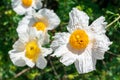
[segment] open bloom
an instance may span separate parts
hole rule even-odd
[[[95,70],[96,60],[99,59],[99,60],[104,58],[104,54],[109,48],[109,46],[111,43],[107,36],[105,34],[105,30],[106,22],[104,22],[105,18],[102,16],[96,20],[89,26],[88,27],[89,20],[89,16],[88,18],[87,14],[82,11],[77,10],[79,9],[73,8],[73,10],[69,13],[70,19],[69,23],[67,27],[67,30],[70,32],[57,33],[55,34],[54,39],[51,45],[51,46],[55,51],[53,55],[52,56],[60,57],[60,62],[67,66],[72,64],[73,63],[74,63],[76,68],[79,73],[85,73],[89,72],[93,70]]]
[[[30,12],[28,13],[32,12],[33,7],[35,9],[40,9],[42,6],[41,0],[12,0],[12,5],[13,9],[17,14],[22,15],[28,12]]]
[[[41,69],[45,68],[47,64],[47,62],[45,58],[44,57],[51,53],[52,53],[52,49],[50,48],[46,48],[42,47],[41,43],[42,44],[41,38],[42,40],[42,33],[40,38],[36,37],[35,29],[33,28],[29,28],[29,29],[28,31],[24,30],[23,30],[24,32],[19,33],[19,39],[15,42],[13,46],[13,50],[10,50],[9,53],[11,59],[14,65],[19,66],[23,66],[27,65],[32,68],[36,63],[36,66]]]
[[[49,42],[49,36],[47,32],[49,30],[51,30],[55,28],[59,25],[60,21],[59,17],[52,11],[54,10],[50,10],[48,9],[45,8],[41,9],[37,12],[30,15],[26,15],[19,23],[19,25],[17,31],[19,34],[19,30],[18,30],[21,26],[28,27],[32,27],[36,29],[36,33],[39,37],[39,32],[40,34],[42,30],[43,33],[45,38],[44,40],[46,42],[44,43]]]

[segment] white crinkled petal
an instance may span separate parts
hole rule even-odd
[[[22,19],[19,23],[19,26],[23,25],[27,25],[27,27],[33,27],[34,23],[38,21],[38,19],[36,17],[32,16],[36,13],[34,9],[34,12],[33,10],[31,14],[28,14],[24,17]]]
[[[15,50],[20,51],[24,51],[25,47],[25,45],[21,40],[17,40],[14,44],[13,47]]]
[[[37,31],[35,27],[34,29],[35,29],[36,36],[38,40],[39,45],[44,45],[49,43],[50,39],[49,40],[50,37],[48,33],[46,32],[41,31]]]
[[[49,10],[49,9],[44,8],[40,10],[39,10],[37,14],[39,15],[37,16],[40,16],[41,18],[41,16],[47,20],[48,27],[46,28],[49,30],[51,30],[55,28],[60,24],[60,20],[56,13],[55,14],[53,10]]]
[[[24,15],[32,15],[36,12],[35,9],[34,9],[31,7],[26,10],[26,14]]]
[[[50,36],[46,31],[45,34],[44,44],[46,44],[50,42],[50,38],[49,40]]]
[[[36,29],[32,27],[25,27],[28,25],[24,26],[26,25],[21,25],[21,26],[17,28],[18,35],[20,40],[24,43],[29,41],[30,40],[36,39],[36,38],[40,39],[39,38],[42,33],[41,32],[38,36],[38,33]]]
[[[92,60],[89,59],[87,60],[87,59],[84,59],[83,58],[81,59],[81,58],[78,59],[75,61],[75,66],[78,72],[78,73],[82,74],[87,73],[92,71],[95,70],[95,62],[96,62],[96,59],[92,59]],[[92,64],[94,64],[93,66]],[[85,60],[85,61],[84,61]],[[89,60],[90,60],[90,61]],[[92,61],[93,60],[93,61]],[[92,64],[91,63],[92,63]]]
[[[14,64],[15,65],[19,66],[23,66],[27,65],[32,68],[35,64],[34,62],[33,62],[29,59],[25,57],[25,51],[22,52],[14,50],[10,50],[12,51],[9,51],[10,57],[12,61]]]
[[[27,65],[32,68],[35,66],[35,63],[31,60],[25,57],[24,58],[24,59],[26,63],[26,65]]]
[[[25,56],[25,50],[24,52],[24,56],[23,57],[26,63],[26,65],[32,68],[35,66],[35,62],[34,62],[30,59]]]
[[[20,40],[24,43],[29,41],[29,40],[28,27],[25,27],[28,25],[21,25],[21,26],[17,28],[18,35]]]
[[[34,20],[31,21],[31,19],[33,18],[32,15],[26,15],[25,17],[23,17],[21,21],[19,21],[19,24],[18,27],[20,27],[21,25],[28,25],[25,27],[32,26],[32,25],[29,25],[29,23],[34,22]],[[30,21],[31,21],[31,22]]]
[[[68,43],[69,41],[70,34],[68,33],[62,32],[64,33],[56,33],[54,37],[54,39],[51,44],[50,47],[54,50],[61,46],[62,45],[64,45]]]
[[[41,46],[45,44],[46,44],[48,43],[44,43],[45,36],[44,33],[45,32],[39,31],[36,30],[38,41],[39,46]]]
[[[73,10],[69,13],[70,19],[69,23],[67,27],[68,31],[71,32],[72,32],[77,29],[83,29],[87,27],[88,27],[89,22],[89,18],[87,14],[82,11],[78,10],[77,8],[73,8]]]
[[[66,51],[66,53],[64,53],[60,59],[60,62],[64,64],[66,66],[68,66],[72,64],[76,61],[78,55],[76,55],[70,52],[71,51]]]
[[[107,50],[109,50],[109,45],[113,44],[111,43],[113,42],[110,42],[109,38],[104,34],[102,35],[97,35],[95,36],[95,40],[93,44],[93,53],[94,55],[93,56],[97,59],[104,59],[104,55]]]
[[[75,63],[75,66],[77,70],[80,74],[87,73],[91,71],[95,70],[96,60],[97,59],[93,58],[93,55],[91,49],[92,46],[90,46],[86,48],[84,52],[79,55],[79,57],[77,57],[77,59]]]
[[[69,50],[67,46],[68,45],[62,45],[57,49],[55,51],[53,55],[52,53],[53,58],[54,56],[58,57],[62,57],[60,59],[60,62],[67,66],[71,65],[73,62],[74,64],[74,62],[76,59],[78,55],[74,54],[70,51]]]
[[[33,27],[34,24],[39,21],[38,19],[33,16],[32,15],[30,19],[29,17],[29,21],[28,25],[29,27]]]
[[[47,60],[41,55],[40,55],[36,63],[36,66],[41,69],[44,69],[45,68],[47,64]]]
[[[48,44],[50,41],[49,37],[50,39],[50,37],[48,33],[47,34],[47,30],[46,32],[41,31],[37,31],[36,29],[37,36],[40,43],[42,45]]]
[[[66,53],[68,52],[67,46],[65,45],[61,45],[60,47],[55,50],[54,54],[50,55],[52,56],[55,57],[53,56],[60,57]]]
[[[41,53],[44,57],[52,53],[53,50],[50,48],[45,48],[41,47]]]
[[[107,31],[105,29],[107,22],[103,22],[105,21],[105,17],[102,16],[100,17],[93,22],[90,26],[91,30],[94,32],[98,34],[105,33]]]
[[[19,5],[20,3],[21,5],[21,0],[11,0],[12,6],[13,8]]]
[[[43,0],[35,0],[34,5],[33,3],[33,8],[38,9],[40,9],[42,6],[42,2],[41,1]]]
[[[22,15],[26,13],[27,11],[27,9],[26,9],[20,4],[15,7],[13,7],[13,9],[17,14]]]
[[[41,31],[38,36],[37,31],[35,28],[31,27],[30,26],[28,30],[29,38],[30,40],[38,38],[39,40],[39,35],[42,35]]]
[[[9,53],[10,58],[14,65],[19,66],[25,66],[26,65],[25,61],[23,57],[24,52],[20,52],[16,50],[12,49],[14,50],[10,50]]]
[[[26,33],[28,30],[28,25],[24,24],[20,24],[17,28],[18,35],[20,33]]]

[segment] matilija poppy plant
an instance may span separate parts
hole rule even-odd
[[[14,65],[19,66],[23,66],[27,65],[32,68],[33,67],[36,65],[38,68],[42,69],[46,67],[47,63],[47,60],[43,57],[47,56],[47,55],[52,53],[52,49],[50,48],[48,48],[42,47],[42,41],[44,41],[40,39],[43,39],[43,36],[41,32],[39,39],[36,35],[35,30],[36,29],[32,28],[27,29],[25,28],[20,31],[24,30],[22,31],[24,32],[18,33],[19,37],[19,39],[14,43],[13,48],[13,49],[9,51],[9,54],[12,61]]]
[[[17,14],[22,15],[28,13],[32,13],[33,9],[40,9],[42,7],[42,3],[40,2],[43,0],[12,0],[12,5],[13,9]]]
[[[32,27],[36,29],[36,33],[39,37],[39,33],[43,32],[45,39],[44,40],[45,42],[44,43],[50,42],[49,41],[49,34],[46,32],[49,30],[53,30],[54,29],[59,25],[60,21],[60,20],[56,13],[55,14],[53,10],[48,10],[50,9],[42,8],[44,9],[40,9],[39,11],[34,13],[30,15],[26,15],[19,23],[18,27],[17,31],[19,34],[20,31],[18,29],[22,27],[22,26],[27,27]]]
[[[68,66],[74,63],[76,68],[78,72],[82,74],[83,73],[87,73],[91,71],[95,70],[95,67],[97,59],[99,60],[104,59],[104,53],[109,49],[109,45],[112,43],[105,34],[105,28],[107,23],[103,21],[106,19],[102,16],[93,22],[90,26],[88,25],[89,21],[89,16],[88,18],[87,14],[82,11],[80,11],[76,8],[72,8],[74,9],[69,13],[70,19],[69,23],[67,27],[68,32],[57,33],[55,34],[53,42],[51,44],[51,49],[52,47],[55,50],[53,55],[52,53],[52,56],[60,57],[60,62],[67,66]]]

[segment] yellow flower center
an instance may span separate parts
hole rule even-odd
[[[44,31],[46,28],[46,27],[45,23],[41,22],[37,22],[33,24],[33,27],[37,27],[35,28],[39,31],[40,30]]]
[[[40,53],[40,49],[37,43],[37,40],[33,40],[29,42],[28,42],[25,47],[26,48],[26,52],[25,56],[30,59],[34,62],[37,60]]]
[[[71,47],[75,49],[80,50],[86,48],[89,42],[89,38],[85,31],[83,30],[78,29],[80,30],[75,30],[71,35],[69,41]]]
[[[22,4],[26,7],[30,7],[31,6],[33,1],[31,0],[22,0]]]

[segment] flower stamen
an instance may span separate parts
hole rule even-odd
[[[44,31],[46,28],[46,27],[45,23],[41,22],[37,22],[33,24],[33,27],[37,27],[35,28],[39,31],[40,30]]]
[[[85,31],[83,30],[78,29],[80,30],[75,30],[71,35],[69,39],[70,46],[75,49],[80,50],[86,48],[89,42],[89,38]]]
[[[31,6],[33,1],[31,0],[22,0],[22,2],[23,6],[28,7],[30,7]]]
[[[36,40],[31,40],[33,41],[28,42],[25,47],[26,48],[26,52],[25,56],[33,61],[33,62],[36,61],[40,53],[40,49],[38,45]]]

